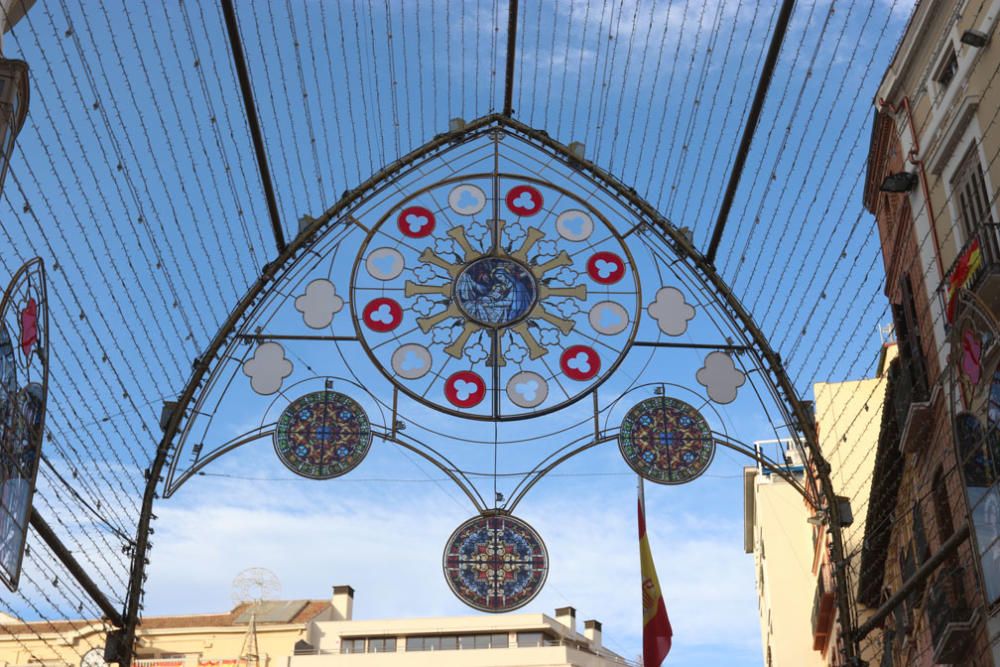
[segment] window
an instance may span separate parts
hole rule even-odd
[[[493,648],[507,648],[509,644],[507,633],[498,633],[496,634],[480,634],[461,637],[460,639],[472,639],[472,646],[467,646],[463,644],[461,648],[474,648],[478,649]]]
[[[380,638],[371,638],[368,642],[368,648],[369,652],[377,653],[396,652],[396,637],[382,637]]]
[[[943,475],[943,469],[939,468],[935,474],[932,486],[932,491],[934,503],[935,519],[937,526],[939,541],[942,543],[952,536],[954,532],[954,528],[948,494]]]
[[[517,635],[517,645],[520,647],[535,647],[542,646],[544,637],[543,633],[539,632],[519,632]]]
[[[341,642],[341,654],[364,653],[365,651],[365,638],[354,638],[350,639],[344,638]]]
[[[973,143],[963,158],[952,179],[953,198],[959,210],[960,220],[966,239],[972,239],[982,226],[993,223],[990,201],[984,175],[978,153],[977,144]]]
[[[415,636],[406,638],[406,651],[427,651],[454,650],[459,648],[459,637],[453,635],[449,636],[443,636],[435,635],[433,636]],[[388,639],[385,641],[391,641],[391,647],[385,650],[395,652],[395,639]],[[473,648],[467,647],[463,645],[462,648]]]
[[[926,364],[922,344],[920,326],[912,283],[909,274],[903,274],[900,280],[900,288],[902,303],[892,305],[893,318],[901,364],[899,382],[897,393],[901,399],[905,400],[905,405],[901,405],[902,411],[897,414],[897,421],[903,426],[910,403],[926,401],[928,397],[928,382]]]
[[[923,515],[920,503],[915,501],[913,508],[913,530],[916,550],[915,553],[918,564],[925,562],[930,556],[930,549],[923,520]]]
[[[957,56],[953,48],[949,48],[948,53],[943,60],[934,79],[944,91],[954,79],[958,70]]]
[[[407,637],[405,641],[406,651],[470,650],[474,649],[507,648],[509,644],[507,633],[498,633],[496,634],[486,634],[415,636]],[[396,652],[396,638],[386,638],[383,640],[371,639],[369,645],[370,652]],[[385,641],[384,649],[375,649],[376,641]]]

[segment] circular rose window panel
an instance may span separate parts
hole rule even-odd
[[[455,595],[471,607],[488,612],[507,612],[524,606],[539,593],[545,582],[548,570],[548,554],[540,536],[525,522],[506,514],[497,513],[478,516],[463,523],[450,537],[444,552],[443,567],[446,580]]]
[[[622,422],[619,434],[619,448],[629,466],[645,479],[662,484],[681,484],[697,478],[708,468],[714,456],[715,446],[710,427],[702,415],[690,405],[677,399],[664,396],[658,396],[642,401],[629,410]]]
[[[326,390],[304,395],[290,403],[278,419],[274,433],[274,449],[283,464],[298,475],[314,479],[329,479],[343,475],[357,467],[369,451],[372,441],[372,432],[368,416],[357,402],[342,393]]]
[[[526,175],[471,175],[435,183],[394,203],[370,228],[353,268],[350,300],[358,337],[372,361],[403,393],[426,405],[457,416],[488,420],[520,419],[551,412],[587,396],[613,373],[631,347],[643,306],[635,264],[625,242],[603,214],[583,197]]]

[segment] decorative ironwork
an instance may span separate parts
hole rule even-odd
[[[43,438],[47,390],[48,352],[47,303],[43,263],[39,258],[28,262],[15,274],[0,303],[0,578],[12,591],[17,589],[25,545]]]
[[[645,400],[634,406],[623,419],[619,435],[619,445],[622,455],[629,466],[645,479],[662,484],[682,484],[697,478],[707,469],[714,456],[715,446],[711,431],[705,418],[690,405],[678,399],[664,396],[657,396]]]
[[[282,413],[277,423],[273,437],[275,451],[283,464],[298,475],[314,479],[329,479],[343,475],[357,467],[369,451],[372,441],[372,431],[367,415],[358,403],[346,395],[334,391],[324,390],[305,395],[292,402]]]
[[[443,559],[444,574],[449,586],[456,596],[471,607],[488,612],[506,612],[525,606],[541,591],[548,573],[548,554],[541,537],[524,521],[503,513],[491,513],[472,518],[458,527],[448,540]]]
[[[572,193],[530,176],[483,174],[436,182],[400,202],[372,228],[357,258],[353,272],[351,305],[360,320],[356,332],[377,367],[402,391],[417,400],[448,413],[480,419],[511,419],[551,412],[582,398],[607,378],[628,351],[634,335],[641,301],[639,279],[632,257],[621,235],[596,209]]]
[[[778,413],[775,423],[801,424],[805,439],[814,444],[811,426],[777,358],[742,306],[684,236],[624,186],[591,165],[572,162],[563,147],[512,120],[492,117],[470,123],[463,134],[437,139],[355,190],[304,228],[250,289],[205,351],[165,428],[164,439],[176,445],[153,462],[151,480],[163,473],[163,489],[151,483],[144,500],[126,614],[133,629],[154,492],[167,498],[198,470],[229,451],[273,434],[280,403],[266,397],[321,378],[338,377],[355,386],[379,437],[424,458],[459,486],[483,517],[499,517],[505,525],[519,500],[544,475],[582,451],[617,438],[627,393],[661,378],[663,367],[685,375],[677,380],[700,401],[731,403],[746,380],[764,385],[739,396]],[[507,500],[486,500],[478,480],[490,478],[487,467],[474,471],[449,460],[456,448],[507,444],[495,422],[544,416],[528,436],[539,459],[523,479],[505,487]],[[230,408],[253,409],[265,416],[254,430],[233,436],[217,416]],[[501,603],[530,599],[544,579],[544,569],[527,578],[528,591]],[[809,497],[834,497],[820,466],[823,493],[813,489]],[[840,550],[838,529],[831,529],[834,557]],[[700,370],[691,350],[709,353]],[[491,428],[476,428],[466,417],[491,422]],[[526,543],[543,546],[532,530]],[[425,406],[441,413],[427,420]]]

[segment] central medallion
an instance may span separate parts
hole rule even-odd
[[[636,270],[624,241],[614,226],[584,199],[541,181],[518,176],[478,174],[437,182],[387,208],[373,225],[363,224],[368,236],[354,260],[349,299],[357,340],[395,387],[415,400],[454,415],[479,419],[520,419],[554,411],[586,396],[615,369],[627,353],[638,323],[641,299]],[[325,296],[330,301],[314,320],[326,327],[330,308],[344,306],[330,287],[301,302],[302,309]]]
[[[515,323],[525,317],[533,308],[537,300],[538,290],[535,277],[527,268],[514,260],[497,257],[485,257],[470,263],[455,280],[453,298],[463,313],[470,319],[486,327],[499,328]]]

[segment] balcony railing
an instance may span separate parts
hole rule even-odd
[[[132,667],[237,667],[247,665],[247,659],[238,657],[216,658],[204,657],[192,654],[183,656],[148,659],[135,659],[132,663]]]
[[[946,273],[938,291],[943,303],[949,324],[955,321],[958,307],[957,295],[960,289],[975,291],[982,285],[986,277],[1000,268],[1000,225],[990,222],[979,225],[976,231],[961,249],[956,259]]]
[[[896,412],[897,423],[901,429],[905,428],[911,406],[915,403],[923,403],[929,400],[927,383],[927,379],[910,364],[900,364],[894,387],[894,391],[892,399],[894,408]]]
[[[824,562],[820,567],[814,599],[812,614],[812,627],[814,639],[814,650],[825,651],[832,630],[835,608],[834,584],[829,564]]]
[[[904,453],[918,450],[927,440],[926,434],[932,418],[932,412],[930,408],[930,392],[928,386],[928,379],[924,372],[922,364],[910,363],[902,359],[892,365],[892,393],[890,399],[891,408],[895,415],[899,433],[899,446]]]
[[[929,587],[925,609],[933,643],[935,663],[944,663],[948,664],[961,662],[968,647],[972,642],[972,636],[976,619],[976,612],[968,603],[963,582],[964,568],[946,563]]]

